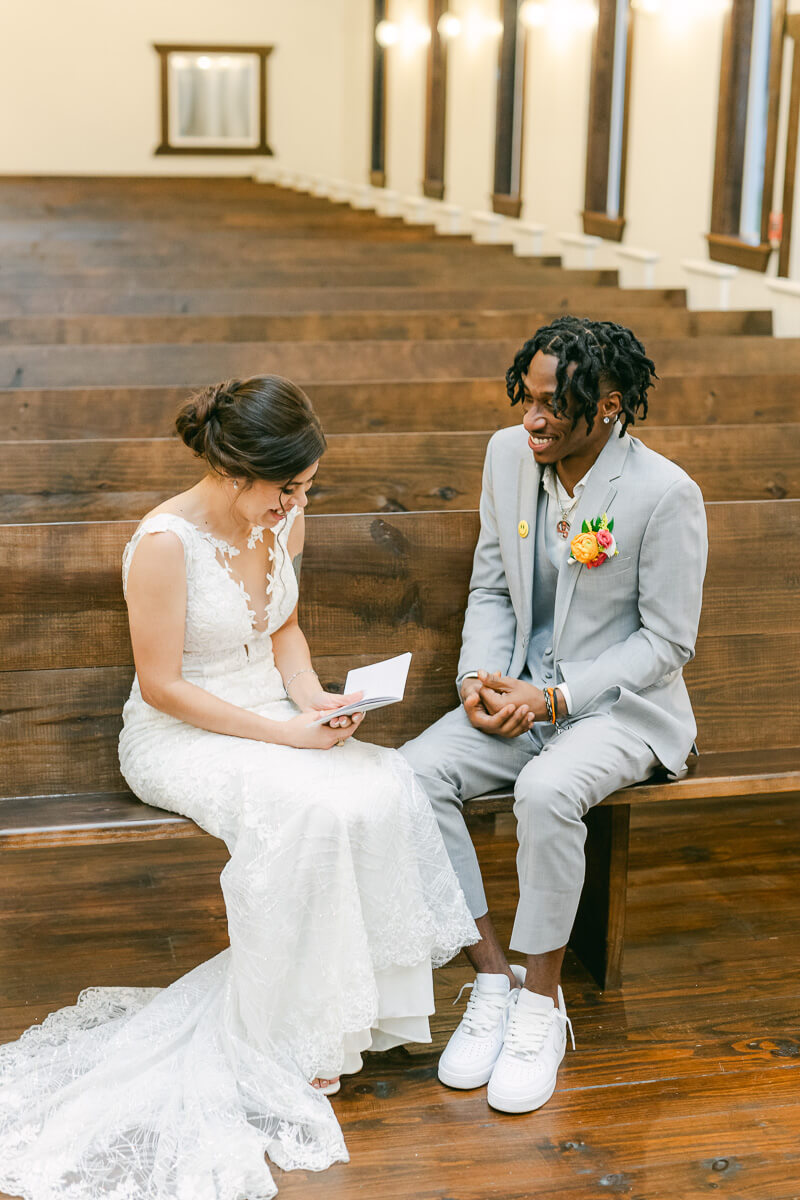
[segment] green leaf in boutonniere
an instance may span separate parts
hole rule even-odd
[[[613,532],[614,524],[614,518],[611,518],[608,524],[608,526],[609,532]]]
[[[582,532],[586,533],[587,532],[592,532],[589,524],[585,519],[582,524]]]

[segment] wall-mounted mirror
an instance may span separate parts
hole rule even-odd
[[[161,60],[161,109],[162,139],[156,154],[271,154],[266,137],[267,103],[266,65],[272,46],[239,46],[155,45]]]

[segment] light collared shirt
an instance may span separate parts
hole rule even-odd
[[[562,538],[556,527],[561,520],[566,520],[570,525],[591,472],[591,467],[575,485],[573,496],[570,496],[558,476],[554,466],[548,464],[542,474],[542,486],[547,495],[547,508],[545,518],[545,535],[549,552],[552,560],[558,562],[566,557],[571,541],[571,537]],[[573,711],[570,692],[566,684],[562,682],[557,685],[569,712]]]

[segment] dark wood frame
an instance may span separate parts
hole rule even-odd
[[[379,23],[387,18],[387,0],[373,0],[372,45],[373,54],[372,65],[372,101],[371,124],[370,182],[373,187],[386,187],[386,120],[387,98],[387,49],[379,44],[375,35]]]
[[[800,14],[791,14],[785,18],[785,35],[792,40],[793,46],[785,164],[783,191],[783,224],[777,273],[779,277],[788,278],[791,259],[791,243],[796,174],[798,158],[798,140],[800,136]]]
[[[425,197],[442,201],[444,195],[444,175],[446,131],[448,39],[438,32],[438,24],[441,17],[448,10],[449,0],[429,0],[429,23],[431,31],[427,65],[425,159],[423,190]]]
[[[617,14],[617,0],[600,0],[597,25],[593,41],[588,121],[585,196],[585,206],[582,215],[584,233],[618,242],[622,240],[625,224],[624,211],[634,27],[634,12],[628,2],[622,142],[621,153],[619,215],[613,216],[607,213],[607,200],[609,177],[609,154],[611,139],[611,115],[614,79],[614,56]]]
[[[512,192],[512,177],[516,168],[521,186],[522,170],[527,34],[526,28],[519,20],[520,0],[501,0],[501,15],[503,23],[503,32],[500,40],[496,116],[493,205],[493,211],[514,218],[519,218],[522,203],[519,189]],[[515,128],[514,117],[519,110],[519,130]],[[517,78],[517,65],[521,64],[522,79]],[[517,133],[517,160],[515,164],[515,133]]]
[[[772,26],[770,43],[769,96],[760,237],[758,246],[745,242],[739,237],[750,63],[751,58],[754,0],[732,0],[730,11],[726,14],[723,35],[711,221],[711,227],[707,237],[710,259],[765,273],[772,251],[769,235],[769,219],[773,196],[781,84],[783,39],[786,20],[786,0],[772,0]]]
[[[267,59],[275,48],[271,45],[186,44],[153,44],[160,59],[161,110],[161,141],[155,151],[155,155],[273,156],[273,151],[267,141]],[[211,146],[207,147],[180,147],[171,145],[169,139],[169,75],[168,60],[171,53],[190,53],[253,54],[259,57],[259,111],[260,115],[258,144],[252,147]]]

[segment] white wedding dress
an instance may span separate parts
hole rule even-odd
[[[0,1190],[32,1200],[266,1200],[277,1192],[264,1155],[281,1168],[318,1170],[349,1157],[330,1102],[307,1081],[359,1069],[361,1051],[429,1039],[428,1016],[433,1010],[431,969],[478,938],[427,800],[399,753],[354,740],[328,751],[302,750],[210,733],[147,706],[134,680],[120,738],[120,767],[133,792],[149,803],[184,814],[227,844],[231,856],[221,875],[231,946],[165,988],[87,988],[73,1006],[59,1010],[0,1050]],[[286,545],[294,509],[276,529],[264,630],[258,631],[250,600],[228,561],[237,552],[176,515],[158,514],[143,521],[125,550],[123,581],[139,541],[147,532],[172,531],[183,545],[188,582],[183,676],[220,697],[279,721],[296,715],[274,663],[270,640],[297,604],[297,583]]]

